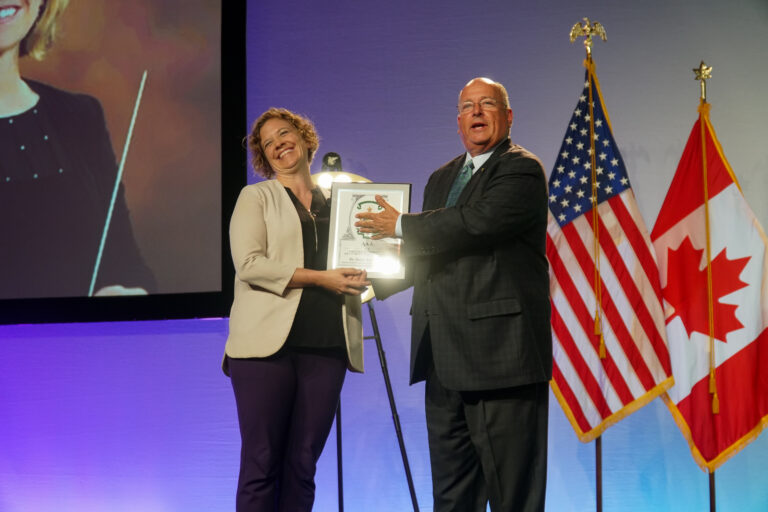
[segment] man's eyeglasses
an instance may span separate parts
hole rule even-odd
[[[458,106],[458,111],[460,115],[463,115],[471,113],[474,111],[474,106],[479,105],[480,109],[484,111],[496,111],[501,108],[500,103],[496,100],[492,98],[482,98],[479,102],[469,101],[470,100],[460,103]]]

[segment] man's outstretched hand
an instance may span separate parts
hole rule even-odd
[[[363,233],[368,233],[372,235],[372,239],[376,240],[386,238],[394,238],[396,223],[400,213],[379,195],[375,195],[375,199],[379,206],[384,210],[378,213],[368,212],[364,212],[356,214],[356,218],[360,219],[354,224]]]

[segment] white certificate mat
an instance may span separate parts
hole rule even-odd
[[[327,269],[349,267],[367,270],[368,278],[404,278],[405,272],[401,257],[401,248],[402,240],[389,238],[374,241],[370,233],[361,233],[354,225],[358,220],[354,215],[367,211],[376,213],[384,210],[376,203],[375,196],[379,195],[400,213],[409,213],[411,184],[371,183],[343,183],[333,182],[331,194],[331,209]]]

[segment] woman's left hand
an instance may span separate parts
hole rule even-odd
[[[371,284],[367,279],[366,271],[353,268],[337,268],[339,269],[328,270],[319,272],[319,278],[316,284],[335,293],[340,294],[359,295]]]

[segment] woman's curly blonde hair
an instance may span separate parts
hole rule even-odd
[[[247,146],[250,153],[252,166],[256,174],[262,176],[267,179],[271,179],[275,174],[268,161],[263,149],[260,131],[264,124],[271,119],[282,119],[294,126],[306,144],[308,151],[308,159],[310,163],[319,146],[319,138],[312,122],[308,119],[283,108],[271,108],[258,117],[252,126],[250,134],[246,138]]]

